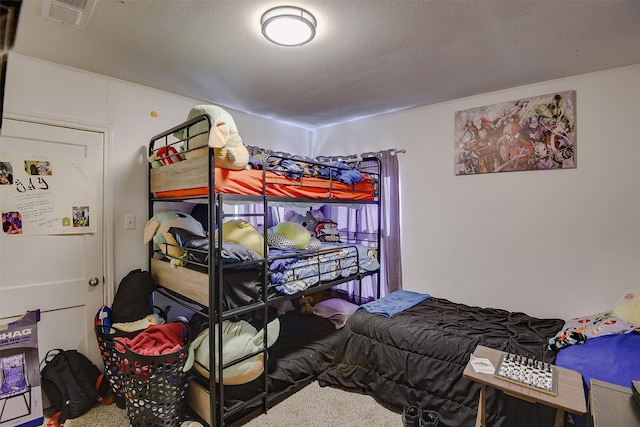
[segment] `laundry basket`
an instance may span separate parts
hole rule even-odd
[[[180,321],[163,325],[155,325],[148,328],[132,340],[118,338],[114,339],[114,347],[122,383],[122,387],[127,413],[132,427],[157,427],[164,426],[179,427],[182,417],[187,386],[187,377],[184,367],[187,358],[189,341],[188,326]],[[158,339],[158,335],[163,336],[164,332],[171,329],[169,335],[175,331],[179,324],[182,341],[178,349],[170,352],[157,355],[143,354],[150,352],[148,348],[141,349],[128,345],[144,334],[149,334],[152,338],[145,337],[138,342],[147,343],[156,339],[160,343],[160,347],[168,347],[162,338]]]
[[[124,332],[111,327],[97,326],[95,331],[101,355],[104,365],[104,373],[109,382],[111,390],[117,406],[123,410],[126,406],[124,394],[122,374],[118,365],[120,359],[119,354],[115,351],[114,338],[118,337],[133,338],[140,332]]]
[[[115,351],[114,342],[114,338],[125,338],[132,339],[139,334],[142,330],[128,331],[124,331],[116,327],[112,324],[111,313],[111,309],[103,304],[96,314],[94,321],[94,328],[100,352],[104,365],[104,373],[109,382],[111,390],[117,406],[122,409],[126,407],[123,389],[122,375],[118,366],[119,356]],[[154,313],[165,322],[167,318],[165,311],[158,307],[154,306]]]

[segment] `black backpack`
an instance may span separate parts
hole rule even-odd
[[[153,305],[153,293],[156,287],[150,272],[136,269],[129,272],[121,281],[118,287],[111,309],[111,323],[130,322],[137,321],[154,312]]]
[[[107,380],[97,367],[84,355],[75,350],[68,350],[54,349],[47,352],[43,362],[45,366],[41,369],[42,387],[43,391],[49,399],[53,407],[59,412],[52,416],[48,425],[58,425],[63,426],[66,420],[76,418],[87,412],[98,402],[102,402],[106,404],[112,403],[112,400],[103,399],[109,391],[109,384]]]

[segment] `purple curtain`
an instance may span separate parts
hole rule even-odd
[[[397,151],[394,149],[382,151],[378,153],[382,163],[382,198],[381,202],[382,220],[382,240],[381,257],[384,282],[389,293],[402,288],[401,238],[400,221],[400,196],[399,163],[397,157]]]
[[[317,160],[322,161],[348,160],[358,158],[375,157],[381,160],[381,174],[380,178],[381,192],[380,202],[381,208],[381,239],[380,254],[381,272],[380,276],[381,286],[380,297],[397,290],[402,289],[402,275],[400,229],[400,192],[398,150],[390,149],[384,151],[374,152],[366,152],[358,155],[340,156],[319,156]],[[378,226],[369,209],[356,212],[357,220],[352,212],[348,221],[358,221],[359,227],[365,226],[369,230],[375,230],[374,225]],[[368,286],[363,291],[363,297],[375,296],[374,292],[367,290]]]

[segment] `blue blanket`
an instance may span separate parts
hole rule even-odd
[[[631,380],[640,378],[640,333],[628,333],[620,335],[609,335],[591,338],[587,339],[584,344],[570,346],[559,351],[556,358],[556,365],[562,367],[580,372],[583,377],[586,387],[590,387],[590,379],[592,378],[626,387],[631,387]],[[573,416],[574,424],[579,427],[583,427],[587,425],[586,417]]]
[[[254,156],[250,156],[249,164],[252,169],[266,169],[287,177],[293,179],[298,180],[302,177],[316,177],[329,179],[330,178],[351,185],[362,181],[362,174],[358,169],[343,161],[323,162],[319,162],[315,159],[304,156],[281,157],[278,155],[270,155],[262,153]]]
[[[359,307],[371,313],[378,314],[387,317],[391,317],[416,305],[430,298],[430,294],[425,294],[409,291],[401,290],[397,290],[386,296],[362,305]]]
[[[587,386],[591,378],[593,378],[626,387],[631,387],[631,380],[640,378],[640,334],[632,333],[618,335],[609,335],[587,339],[583,345],[576,345],[560,350],[556,358],[556,365],[577,371],[581,373]]]

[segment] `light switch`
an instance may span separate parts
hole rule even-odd
[[[124,217],[125,222],[124,226],[125,230],[131,230],[135,229],[135,215],[133,214],[126,214]]]

